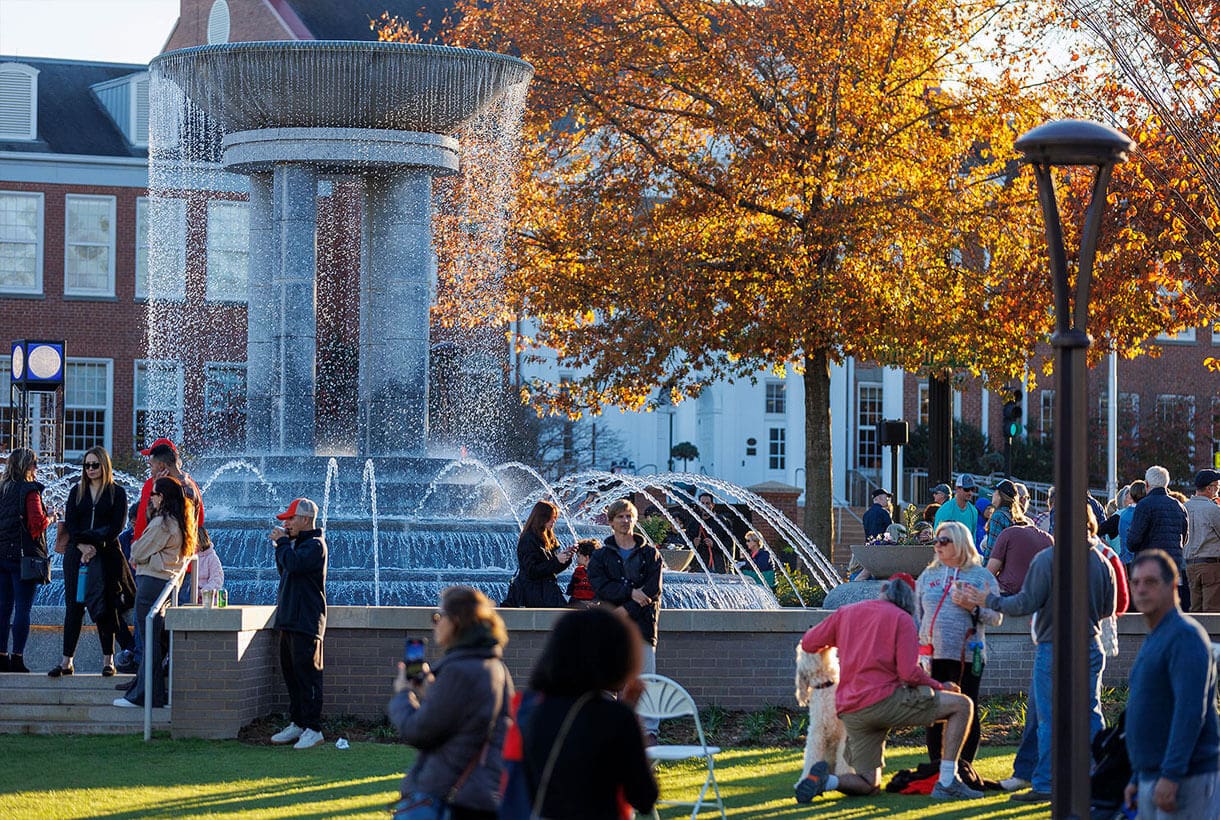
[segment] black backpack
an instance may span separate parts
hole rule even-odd
[[[1110,818],[1122,808],[1125,788],[1131,779],[1132,771],[1125,743],[1125,709],[1114,725],[1099,732],[1092,741],[1092,763],[1090,777],[1090,803],[1093,817]]]

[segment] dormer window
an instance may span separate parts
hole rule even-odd
[[[37,108],[37,80],[38,70],[26,65],[17,63],[1,63],[0,68],[0,140],[36,140]]]
[[[97,97],[115,124],[123,133],[128,142],[137,147],[144,147],[148,145],[149,135],[149,76],[147,72],[140,72],[91,86]]]

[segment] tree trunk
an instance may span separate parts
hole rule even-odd
[[[804,529],[819,549],[829,558],[832,553],[834,538],[830,395],[830,358],[827,350],[819,350],[806,354],[804,379],[805,393],[805,496]]]

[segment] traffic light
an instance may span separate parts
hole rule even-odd
[[[1006,437],[1013,438],[1020,436],[1023,431],[1022,421],[1023,415],[1023,409],[1022,405],[1023,391],[1022,386],[1017,386],[1010,391],[1010,399],[1003,404],[1003,420]]]

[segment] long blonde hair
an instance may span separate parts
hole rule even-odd
[[[113,485],[113,469],[111,460],[106,449],[99,445],[86,450],[82,459],[82,476],[75,489],[77,502],[82,500],[85,487],[89,482],[88,473],[84,470],[83,463],[92,455],[96,456],[101,468],[101,483],[102,489],[106,489]]]

